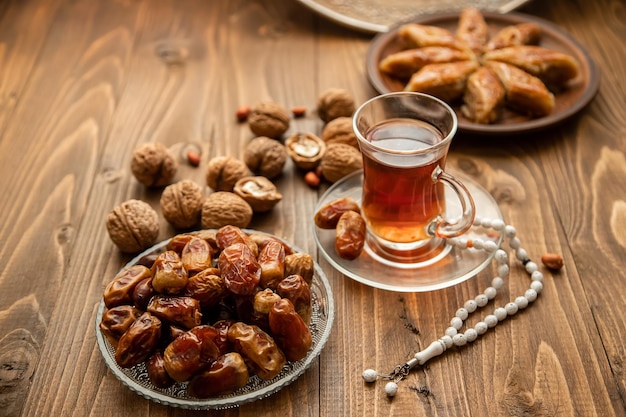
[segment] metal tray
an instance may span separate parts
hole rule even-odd
[[[318,13],[342,25],[365,32],[376,33],[387,32],[389,28],[397,22],[424,15],[446,12],[457,12],[468,7],[474,7],[484,11],[504,13],[514,10],[530,0],[527,0],[392,0],[297,0],[301,3]]]

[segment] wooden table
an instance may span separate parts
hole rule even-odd
[[[314,111],[317,96],[330,86],[348,89],[359,103],[376,94],[365,77],[364,60],[371,36],[335,25],[294,1],[87,1],[35,0],[3,2],[0,8],[0,366],[0,415],[5,416],[188,416],[202,413],[163,406],[143,399],[122,385],[106,366],[96,345],[95,314],[105,286],[130,256],[121,254],[106,235],[105,218],[114,206],[129,198],[145,199],[157,209],[160,192],[142,187],[129,172],[129,161],[135,146],[152,140],[179,150],[187,143],[200,144],[203,163],[196,169],[182,162],[176,179],[189,178],[203,184],[207,160],[216,155],[242,156],[244,145],[253,137],[246,124],[237,123],[234,114],[237,107],[270,98],[286,106],[306,105],[307,117],[292,120],[291,131],[321,132],[323,125]],[[626,416],[626,280],[626,104],[625,3],[618,0],[556,0],[532,2],[520,11],[555,22],[583,44],[601,69],[601,86],[595,99],[577,116],[550,130],[513,137],[456,137],[448,163],[480,182],[495,197],[506,220],[516,226],[525,248],[536,261],[545,252],[562,253],[566,266],[556,274],[545,271],[544,291],[533,305],[465,347],[454,348],[411,373],[394,399],[387,399],[381,385],[367,385],[361,378],[362,369],[373,367],[385,372],[442,335],[457,308],[489,285],[491,269],[455,287],[424,293],[399,293],[369,288],[335,271],[317,251],[311,224],[315,203],[328,186],[309,188],[290,162],[277,183],[285,198],[270,214],[255,216],[250,227],[279,235],[314,255],[329,278],[334,294],[336,317],[332,334],[318,361],[297,381],[265,400],[209,415],[415,416]],[[516,267],[494,303],[502,305],[527,289],[528,278]],[[176,232],[161,219],[160,240]]]

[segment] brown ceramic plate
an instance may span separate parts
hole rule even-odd
[[[599,88],[599,70],[587,51],[575,39],[555,25],[542,19],[519,13],[502,14],[482,12],[489,27],[490,36],[506,26],[527,22],[534,22],[542,28],[540,46],[571,55],[580,63],[580,74],[567,89],[555,95],[555,108],[552,114],[539,118],[532,118],[507,110],[503,114],[502,119],[497,123],[486,125],[475,123],[463,117],[460,111],[460,105],[453,106],[459,119],[459,128],[461,132],[498,135],[502,134],[523,133],[539,130],[559,123],[575,114],[590,102]],[[377,35],[370,44],[367,55],[366,70],[370,81],[375,89],[381,94],[396,91],[402,91],[404,87],[403,82],[380,72],[378,68],[379,62],[389,54],[402,50],[403,46],[397,37],[397,29],[403,22],[394,26],[389,32]],[[452,31],[456,31],[459,15],[458,13],[432,15],[412,20],[409,22],[442,27]]]

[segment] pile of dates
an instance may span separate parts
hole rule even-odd
[[[169,241],[163,251],[145,256],[134,265],[119,273],[106,288],[103,297],[106,308],[100,323],[102,333],[115,349],[115,360],[121,368],[129,368],[144,362],[150,380],[155,387],[166,388],[178,382],[186,382],[189,396],[205,398],[231,393],[246,385],[253,374],[266,381],[277,376],[288,361],[298,361],[306,356],[313,342],[309,327],[312,312],[310,287],[314,273],[314,262],[310,255],[295,252],[280,240],[261,233],[247,233],[236,226],[225,226],[215,231],[203,231],[177,235]]]

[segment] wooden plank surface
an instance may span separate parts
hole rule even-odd
[[[123,386],[107,368],[95,343],[95,312],[105,285],[128,259],[111,244],[103,222],[112,207],[131,197],[146,200],[159,211],[159,190],[147,190],[132,177],[128,166],[132,151],[140,143],[155,141],[170,146],[181,163],[177,179],[190,178],[204,185],[206,162],[215,155],[241,156],[253,133],[234,118],[235,108],[271,98],[287,107],[305,105],[309,111],[304,118],[292,120],[290,130],[320,133],[323,125],[314,111],[319,93],[332,86],[348,89],[359,103],[376,94],[366,79],[364,61],[371,36],[334,25],[296,2],[263,0],[202,1],[198,0],[114,1],[12,0],[0,4],[0,328],[0,416],[189,416],[201,413],[160,405],[142,398]],[[555,22],[585,46],[602,71],[600,91],[588,107],[566,123],[536,134],[496,138],[458,135],[452,148],[448,166],[476,180],[494,196],[506,220],[516,226],[523,245],[535,261],[545,252],[562,253],[566,266],[557,273],[546,272],[545,289],[533,306],[500,324],[472,344],[451,350],[410,374],[393,400],[387,399],[380,384],[366,385],[359,376],[366,367],[386,372],[441,336],[458,307],[487,287],[495,272],[493,266],[456,287],[425,293],[397,293],[369,288],[336,272],[316,249],[311,223],[315,204],[328,185],[316,190],[309,188],[290,161],[276,183],[285,198],[272,212],[256,217],[250,227],[280,235],[316,257],[332,284],[337,315],[331,337],[318,361],[295,383],[264,400],[209,415],[384,416],[626,416],[626,330],[626,278],[626,105],[625,4],[620,0],[531,2],[522,11]],[[494,304],[501,305],[523,293],[529,284],[525,273],[516,267]],[[201,147],[203,164],[196,169],[185,164],[182,151],[189,143]],[[160,239],[171,237],[176,231],[161,219]],[[467,320],[474,325],[480,315]]]

